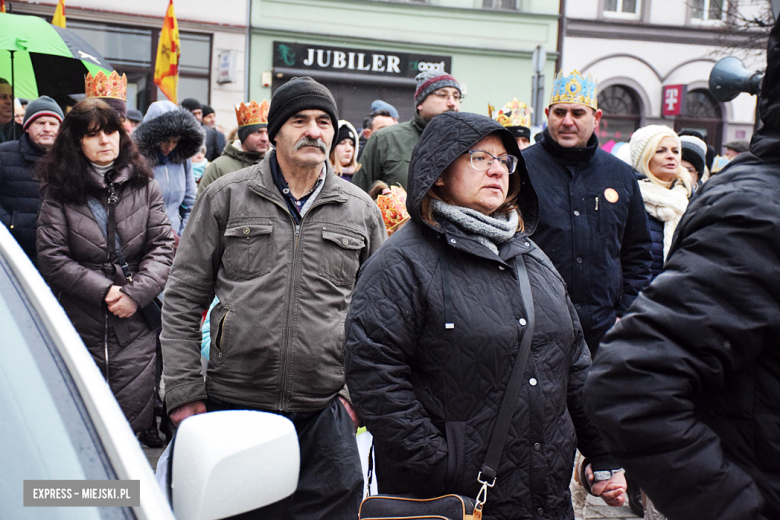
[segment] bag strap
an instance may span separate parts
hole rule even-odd
[[[487,498],[487,488],[495,486],[496,478],[496,473],[505,444],[506,438],[522,386],[522,378],[529,357],[534,329],[535,317],[534,308],[530,283],[524,258],[521,254],[516,259],[516,268],[518,281],[525,311],[525,327],[518,352],[499,411],[498,417],[494,431],[489,442],[485,462],[476,480],[482,485],[477,497],[475,508],[481,510]]]
[[[107,262],[111,262],[111,257],[112,253],[116,253],[120,266],[125,277],[129,283],[133,283],[133,276],[122,252],[122,246],[120,238],[116,232],[115,209],[118,200],[113,182],[108,185],[109,194],[108,201],[108,214],[101,203],[94,197],[88,197],[87,204],[95,219],[103,235],[107,242]]]

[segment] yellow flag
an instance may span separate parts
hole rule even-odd
[[[157,53],[154,77],[154,82],[172,103],[177,103],[178,71],[178,66],[180,54],[180,44],[178,27],[174,11],[173,0],[170,1],[165,17],[162,30],[160,36]]]
[[[65,4],[65,0],[59,0],[51,23],[56,26],[66,28]]]

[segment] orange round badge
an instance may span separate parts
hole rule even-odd
[[[619,199],[619,197],[618,193],[615,189],[609,188],[607,188],[604,193],[605,198],[608,202],[612,203],[616,203]]]

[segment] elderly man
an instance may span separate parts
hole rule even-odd
[[[425,72],[416,75],[417,87],[414,97],[416,112],[411,121],[388,127],[376,132],[368,141],[360,159],[362,166],[352,178],[352,182],[367,192],[375,181],[381,180],[389,185],[400,184],[405,190],[407,186],[408,168],[412,152],[429,120],[436,115],[448,111],[459,111],[462,94],[457,80],[450,75]]]
[[[227,145],[221,156],[208,165],[198,186],[198,198],[208,186],[219,178],[227,174],[259,163],[270,148],[270,142],[268,138],[267,121],[269,106],[268,101],[264,100],[259,104],[255,101],[251,101],[248,105],[242,102],[235,107],[238,129],[238,139]]]
[[[355,437],[355,417],[346,390],[343,363],[343,326],[359,267],[384,241],[386,233],[379,209],[363,191],[337,178],[328,162],[328,152],[338,123],[335,99],[325,87],[308,77],[294,78],[274,92],[268,115],[268,137],[277,146],[257,165],[218,179],[200,197],[183,236],[165,292],[162,339],[167,404],[175,424],[194,414],[224,409],[250,409],[278,413],[294,421],[302,450],[298,490],[280,510],[258,512],[259,518],[332,519],[355,519],[362,496],[363,479]],[[212,339],[207,379],[201,375],[200,320],[215,294],[219,301],[210,314]]]
[[[532,238],[549,257],[563,278],[581,321],[585,338],[591,353],[595,353],[602,337],[650,280],[651,244],[643,201],[635,176],[630,166],[600,149],[595,132],[602,114],[597,105],[596,83],[590,74],[586,79],[575,71],[566,77],[560,72],[555,81],[549,107],[544,109],[549,121],[540,143],[525,149],[523,156],[539,199],[539,224]]]
[[[53,99],[45,95],[28,104],[22,126],[23,132],[18,139],[0,144],[0,219],[9,229],[20,245],[33,262],[37,265],[36,250],[36,236],[37,222],[40,205],[40,186],[33,176],[33,169],[36,163],[51,148],[58,133],[63,117],[63,112]]]

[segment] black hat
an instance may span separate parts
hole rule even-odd
[[[338,128],[337,106],[332,94],[327,88],[310,77],[295,77],[277,89],[271,100],[268,116],[268,130],[269,140],[275,144],[275,137],[280,129],[290,117],[303,110],[319,109],[327,113],[331,120],[334,130]]]
[[[215,111],[211,106],[203,104],[202,107],[202,113],[203,117],[215,113]]]
[[[181,107],[184,108],[190,112],[192,112],[199,109],[202,110],[202,105],[197,99],[193,98],[185,98],[181,103]]]
[[[339,128],[337,136],[334,139],[331,145],[331,150],[335,148],[342,140],[348,139],[352,141],[353,148],[356,145],[357,139],[352,126],[344,123],[343,122]]]
[[[739,153],[743,153],[749,151],[750,147],[748,141],[744,140],[735,140],[725,144],[724,147],[735,151]]]
[[[515,138],[527,138],[530,142],[531,136],[531,129],[523,126],[507,126],[506,129],[510,131]]]
[[[127,112],[126,119],[131,121],[134,122],[138,123],[142,122],[143,118],[143,114],[140,110],[134,109],[128,109]]]

